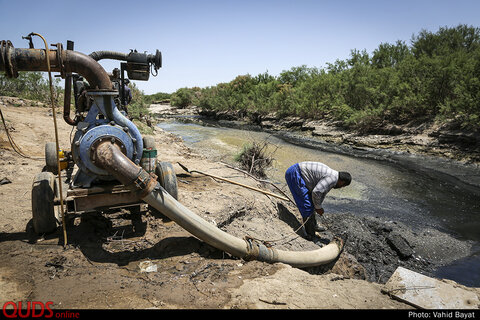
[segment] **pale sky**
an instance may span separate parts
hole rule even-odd
[[[155,53],[157,48],[162,52],[163,64],[157,77],[150,77],[149,82],[133,81],[146,94],[161,92],[173,92],[182,87],[206,87],[233,80],[237,75],[249,74],[254,75],[268,71],[272,75],[276,76],[284,70],[303,65],[322,68],[329,62],[348,57],[352,49],[365,50],[370,53],[382,43],[393,43],[400,39],[410,45],[411,36],[424,29],[435,33],[441,27],[453,27],[462,24],[480,28],[480,0],[457,0],[453,1],[437,0],[368,1],[256,0],[221,0],[130,1],[118,0],[114,1],[0,0],[0,40],[11,40],[15,47],[28,48],[28,42],[20,38],[32,32],[41,33],[50,44],[71,40],[75,41],[75,50],[88,54],[98,50],[108,50],[128,53],[132,48],[142,52]],[[119,61],[100,61],[108,73],[120,65]],[[36,38],[35,46],[40,49],[44,45]]]

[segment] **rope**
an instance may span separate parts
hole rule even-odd
[[[68,246],[67,245],[67,239],[65,219],[65,214],[64,209],[62,185],[61,172],[61,166],[58,152],[59,148],[58,128],[57,125],[55,107],[54,94],[52,80],[51,70],[49,58],[50,53],[47,42],[43,36],[39,34],[33,32],[28,36],[34,35],[40,37],[43,41],[45,46],[47,67],[49,78],[49,82],[51,103],[53,116],[55,134],[56,146],[57,164],[59,185],[60,201],[62,221],[64,238],[64,247]]]
[[[300,237],[298,234],[290,239],[286,240],[289,236],[288,235],[279,239],[271,240],[265,240],[249,236],[245,236],[244,238],[248,243],[248,240],[252,240],[263,244],[267,247],[272,247],[271,243],[284,244],[294,240]],[[296,229],[292,232],[296,233],[304,226],[313,215],[313,214],[310,216]],[[276,243],[281,241],[285,241],[281,243]]]
[[[32,157],[25,154],[18,146],[13,139],[13,138],[10,133],[6,124],[6,122],[2,111],[0,108],[0,114],[4,128],[6,132],[7,137],[12,148],[17,154],[24,158],[26,158],[36,160],[42,160],[45,158]]]
[[[286,200],[292,204],[296,205],[294,201],[282,190],[271,181],[267,180],[260,179],[256,177],[252,174],[223,162],[219,162],[230,168],[241,172],[249,176],[255,180],[264,183],[268,183],[274,187],[285,196]],[[276,240],[264,240],[251,237],[247,238],[261,242],[266,245],[271,242],[275,243],[287,239],[288,235],[284,237]],[[310,218],[314,216],[314,213],[306,219],[293,233],[297,233],[306,223]],[[320,215],[322,221],[330,231],[330,226],[327,222],[326,218],[322,215]],[[298,235],[280,244],[287,243],[294,240],[298,238]]]

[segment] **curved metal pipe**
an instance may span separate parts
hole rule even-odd
[[[101,112],[105,115],[108,120],[113,121],[118,125],[124,128],[124,130],[129,132],[133,141],[135,146],[134,155],[135,163],[139,165],[143,152],[143,141],[142,136],[135,124],[121,113],[116,106],[112,96],[116,95],[115,91],[108,92],[104,91],[89,91],[88,96],[93,98],[96,104],[99,108]]]
[[[112,51],[102,50],[104,51],[95,51],[89,54],[90,57],[97,61],[104,59],[110,59],[117,60],[126,61],[127,59],[128,54]]]
[[[72,75],[68,74],[65,79],[64,100],[63,118],[67,124],[74,126],[78,124],[79,120],[80,119],[71,119],[70,114],[71,97],[72,85]]]
[[[69,73],[74,72],[83,76],[89,82],[91,89],[101,89],[112,90],[112,84],[107,73],[99,63],[89,56],[79,52],[70,50],[62,50],[60,55],[56,50],[49,50],[49,57],[52,72],[64,72]],[[45,50],[41,49],[10,48],[8,59],[14,63],[16,71],[48,71],[47,67]],[[0,71],[6,71],[10,67],[0,62]]]
[[[135,190],[141,190],[141,199],[177,223],[183,228],[198,238],[219,249],[246,260],[257,260],[271,263],[280,262],[297,267],[308,267],[326,264],[336,260],[343,248],[343,243],[342,239],[336,239],[326,246],[317,250],[299,252],[278,250],[253,241],[240,239],[225,232],[198,216],[173,198],[153,179],[141,168],[137,166],[126,157],[114,143],[105,142],[98,145],[95,153],[96,163],[101,166],[126,186],[130,186]]]
[[[124,61],[131,63],[150,64],[154,65],[155,69],[159,69],[162,65],[162,56],[160,51],[157,49],[155,54],[138,53],[140,52],[133,51],[127,54],[119,52],[104,50],[100,51],[94,51],[88,55],[97,61],[104,59],[110,59]]]

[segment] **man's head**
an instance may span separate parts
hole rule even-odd
[[[341,188],[349,185],[350,184],[352,179],[350,173],[346,172],[339,172],[339,175],[337,183],[334,187],[335,188]]]
[[[116,68],[114,68],[112,72],[114,80],[115,79],[119,79],[120,77],[120,69]]]

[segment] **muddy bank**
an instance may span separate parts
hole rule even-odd
[[[174,309],[272,308],[290,309],[325,308],[329,309],[372,308],[402,309],[411,307],[380,292],[391,269],[398,265],[406,265],[423,272],[453,258],[451,252],[440,252],[432,257],[421,252],[434,252],[433,243],[444,248],[437,233],[411,234],[416,239],[409,239],[405,230],[388,221],[368,222],[353,215],[326,215],[332,234],[348,233],[346,247],[339,260],[332,265],[310,270],[292,268],[283,264],[271,264],[255,261],[248,262],[228,255],[195,238],[175,223],[167,221],[144,206],[136,210],[112,210],[69,216],[67,228],[68,244],[64,249],[61,226],[52,234],[36,236],[30,232],[32,177],[43,169],[44,160],[24,159],[11,150],[6,140],[2,140],[0,147],[0,179],[6,177],[10,182],[0,186],[0,304],[9,301],[53,301],[53,308],[70,309],[80,308],[87,309],[141,309],[145,308]],[[175,163],[180,162],[190,169],[197,169],[257,187],[267,188],[238,172],[191,150],[178,137],[156,128],[154,136],[161,161],[173,162],[179,184],[179,201],[201,217],[231,234],[241,238],[248,236],[268,241],[284,250],[307,250],[319,248],[326,239],[319,239],[316,243],[306,240],[300,230],[298,214],[294,206],[234,185],[219,182],[204,176],[187,174]],[[42,157],[45,141],[54,141],[52,117],[48,108],[5,104],[0,104],[16,144],[35,157]],[[413,252],[388,243],[388,234],[400,232]],[[71,127],[59,121],[60,146],[68,149]],[[448,247],[455,248],[455,256],[465,254],[469,249],[446,236]],[[141,268],[146,264],[153,267],[150,272]],[[418,256],[427,261],[416,264]]]
[[[364,279],[377,282],[385,282],[393,272],[398,265],[427,274],[433,275],[438,267],[452,262],[452,261],[470,255],[473,242],[462,241],[432,228],[433,227],[420,226],[414,230],[412,226],[408,227],[400,222],[384,217],[373,218],[353,212],[346,214],[335,212],[324,215],[332,232],[322,235],[323,239],[316,240],[328,242],[334,234],[342,234],[348,239],[345,253],[351,253],[357,261],[350,263],[351,268],[348,272]],[[177,109],[166,106],[152,106],[152,110],[164,117],[174,116],[176,119],[190,116],[198,113],[196,108]],[[218,120],[222,126],[241,128],[249,128],[248,124],[231,119],[227,121]],[[283,138],[290,142],[297,142],[293,139],[298,139],[299,144],[304,145],[310,142],[304,137],[286,136],[292,131],[284,131]],[[321,148],[338,153],[348,153],[345,148],[339,147],[332,143],[320,146]],[[188,121],[203,122],[204,118],[194,118],[188,118]],[[293,216],[296,211],[295,207],[290,207],[288,216]],[[295,219],[290,222],[294,230],[298,225]],[[319,141],[311,141],[312,147],[318,147]],[[367,152],[370,158],[376,155],[371,152]],[[387,157],[377,153],[378,157],[386,158]],[[395,156],[394,152],[389,152],[390,156]],[[355,156],[363,156],[357,152]],[[287,194],[288,189],[283,185]],[[369,210],[365,207],[364,212]]]
[[[353,131],[346,128],[339,122],[327,120],[316,120],[290,116],[282,117],[275,113],[264,115],[257,114],[247,116],[241,112],[215,111],[194,108],[190,109],[208,119],[219,121],[240,121],[247,125],[258,126],[261,130],[280,131],[301,131],[320,138],[326,142],[363,148],[390,149],[403,152],[439,156],[467,163],[480,164],[480,132],[467,132],[460,130],[454,122],[439,125],[435,123],[424,123],[420,121],[401,126],[391,124],[379,125],[368,132]]]
[[[173,118],[182,121],[234,128],[268,132],[296,145],[314,148],[330,152],[391,162],[409,169],[420,171],[460,185],[472,192],[480,194],[480,133],[467,132],[451,129],[456,126],[452,123],[441,126],[432,123],[421,123],[406,125],[402,127],[390,125],[377,128],[378,132],[374,134],[363,134],[340,127],[338,123],[292,117],[280,118],[275,114],[253,117],[248,117],[239,112],[219,112],[201,109],[195,106],[184,108],[178,108],[167,105],[152,105],[149,110],[158,118]]]

